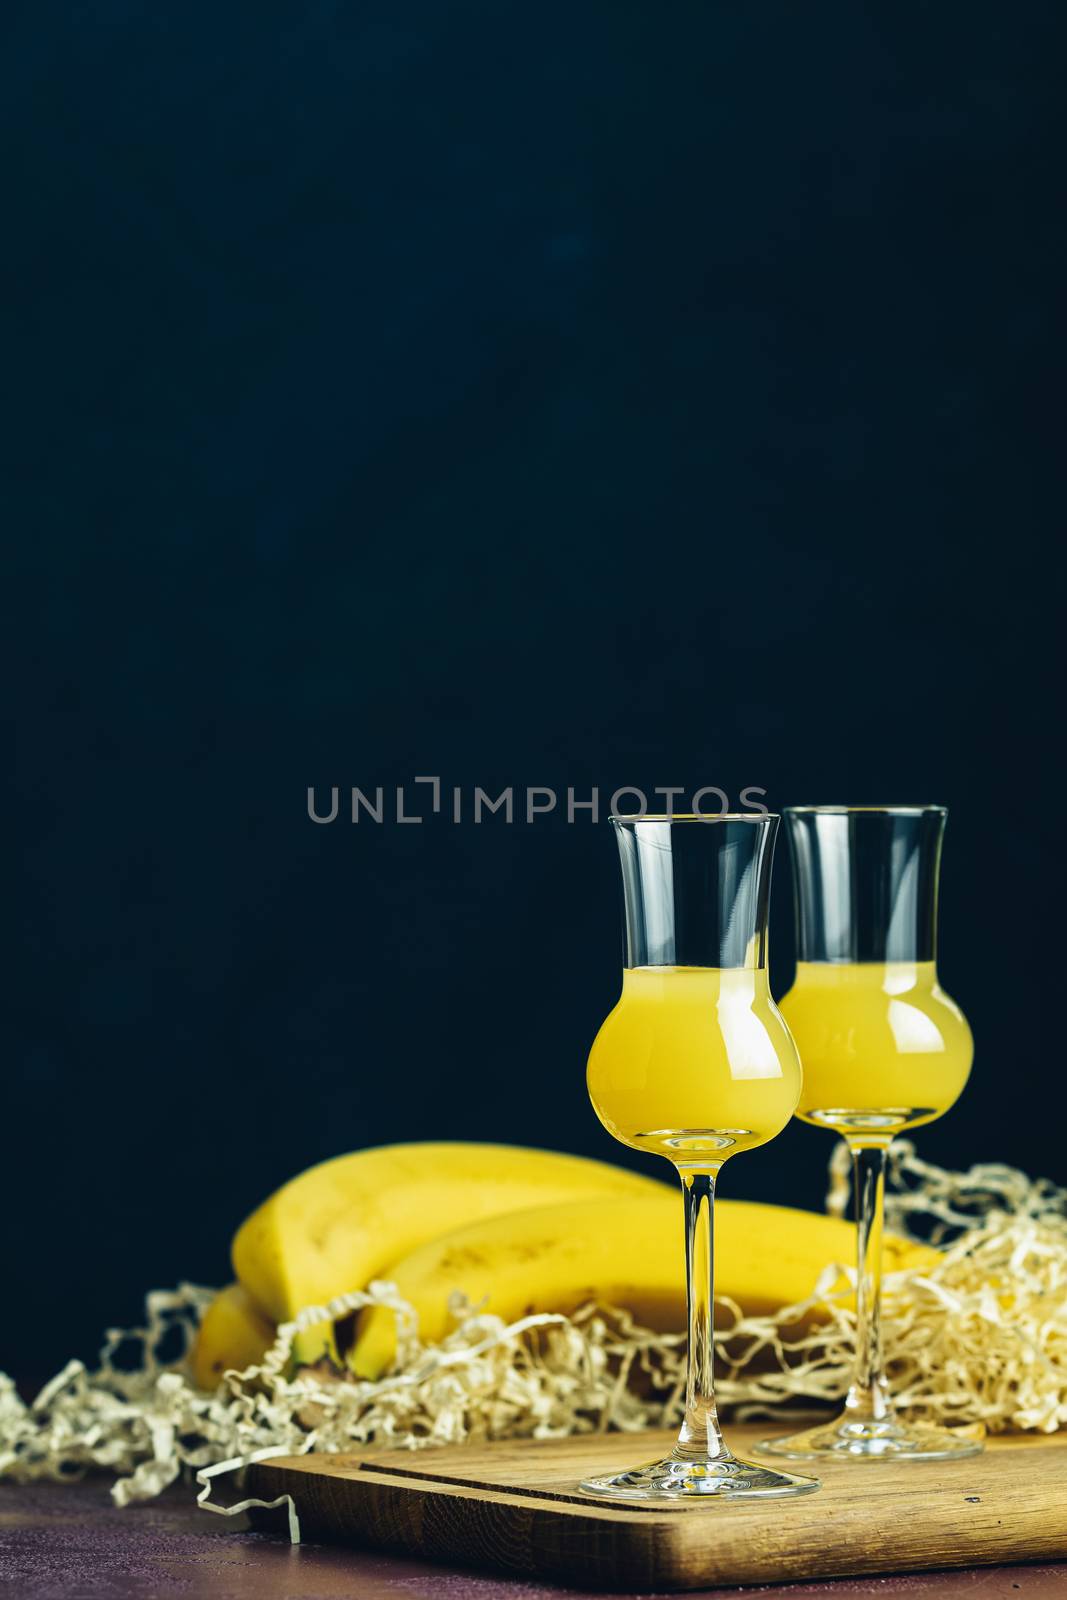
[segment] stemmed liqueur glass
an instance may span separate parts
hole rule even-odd
[[[977,1453],[981,1443],[931,1426],[906,1424],[893,1413],[884,1372],[880,1326],[881,1261],[886,1155],[893,1136],[939,1117],[956,1101],[968,1078],[973,1051],[970,1029],[959,1007],[939,985],[936,967],[937,902],[945,807],[927,805],[887,807],[793,807],[785,811],[794,870],[798,959],[795,983],[781,1005],[802,1057],[803,1085],[797,1116],[846,1137],[852,1153],[857,1226],[856,1365],[843,1413],[836,1421],[769,1442],[760,1448],[788,1458],[941,1459]]]
[[[622,871],[625,935],[622,995],[596,1036],[587,1067],[592,1106],[612,1136],[634,1148],[659,1154],[675,1165],[683,1190],[688,1311],[688,1358],[684,1420],[676,1447],[666,1459],[582,1483],[594,1495],[684,1503],[712,1498],[796,1495],[816,1489],[817,1481],[739,1460],[729,1451],[719,1427],[713,1389],[713,1201],[717,1175],[726,1159],[774,1138],[788,1122],[799,1100],[800,1070],[795,1047],[769,992],[766,958],[768,898],[776,815],[745,815],[613,818]]]

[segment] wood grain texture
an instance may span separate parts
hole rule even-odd
[[[367,1547],[595,1587],[661,1590],[910,1571],[1067,1557],[1067,1436],[1011,1436],[991,1441],[982,1455],[957,1462],[878,1464],[831,1462],[819,1468],[823,1491],[791,1501],[698,1505],[677,1509],[598,1502],[578,1492],[577,1480],[666,1454],[672,1434],[610,1435],[545,1442],[521,1441],[414,1452],[372,1450],[359,1455],[277,1458],[249,1468],[250,1492],[267,1497],[292,1493],[306,1538],[339,1539]],[[730,1444],[743,1456],[768,1432],[766,1427],[729,1429]]]

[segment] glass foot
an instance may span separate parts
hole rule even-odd
[[[894,1418],[879,1420],[850,1418],[846,1415],[829,1424],[816,1426],[788,1436],[762,1442],[757,1447],[760,1452],[795,1460],[816,1460],[830,1458],[844,1458],[864,1460],[947,1460],[977,1455],[984,1448],[982,1440],[924,1424],[909,1424]]]
[[[585,1493],[596,1496],[635,1500],[653,1500],[678,1503],[727,1498],[784,1497],[812,1492],[819,1488],[818,1480],[781,1472],[753,1463],[742,1461],[728,1454],[715,1458],[700,1458],[678,1451],[664,1459],[613,1475],[584,1481],[579,1485]]]

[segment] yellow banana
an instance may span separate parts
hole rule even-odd
[[[571,1311],[592,1300],[629,1309],[647,1326],[665,1331],[684,1327],[684,1259],[681,1199],[665,1188],[662,1193],[608,1201],[600,1198],[541,1207],[483,1219],[429,1241],[391,1265],[384,1274],[418,1312],[420,1337],[428,1344],[442,1339],[451,1327],[448,1298],[456,1289],[508,1321],[532,1311]],[[853,1226],[841,1220],[772,1205],[726,1200],[716,1204],[715,1271],[717,1294],[734,1299],[748,1314],[762,1314],[807,1298],[828,1262],[851,1262],[856,1247]],[[391,1364],[395,1353],[395,1322],[391,1311],[377,1308],[364,1316],[349,1363],[360,1376],[377,1377]],[[937,1259],[937,1252],[888,1235],[884,1240],[886,1271],[926,1265]]]
[[[561,1153],[499,1145],[464,1143],[431,1143],[386,1146],[339,1157],[306,1171],[279,1189],[240,1227],[231,1254],[237,1278],[265,1314],[280,1324],[307,1305],[320,1304],[345,1291],[363,1288],[391,1264],[434,1237],[481,1218],[539,1205],[596,1196],[620,1198],[663,1193],[665,1185],[607,1164]],[[333,1349],[330,1327],[326,1325],[301,1335],[294,1348],[299,1361],[312,1362]]]
[[[231,1284],[220,1291],[204,1313],[191,1356],[193,1378],[199,1389],[214,1390],[224,1371],[233,1368],[241,1370],[258,1362],[275,1339],[275,1326],[263,1313],[240,1284]]]

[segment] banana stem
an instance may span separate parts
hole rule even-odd
[[[713,1215],[716,1169],[695,1172],[679,1167],[685,1211],[686,1267],[688,1319],[688,1345],[685,1414],[678,1442],[678,1452],[701,1459],[715,1459],[728,1454],[718,1422],[714,1396],[714,1314]]]
[[[882,1241],[887,1150],[884,1144],[874,1146],[852,1146],[857,1237],[856,1336],[856,1361],[853,1379],[846,1401],[846,1414],[851,1420],[880,1422],[890,1416],[891,1404],[883,1368],[881,1328]]]

